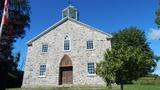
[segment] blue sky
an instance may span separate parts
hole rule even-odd
[[[116,32],[124,28],[130,27],[131,26],[135,26],[141,29],[145,32],[147,39],[150,44],[150,46],[156,55],[160,55],[160,40],[156,40],[160,35],[160,34],[155,23],[154,24],[155,16],[155,12],[158,7],[158,0],[71,0],[73,6],[74,6],[79,10],[80,16],[80,21],[100,29],[103,31],[111,33]],[[22,69],[26,58],[27,51],[27,47],[26,42],[31,39],[38,34],[61,19],[61,13],[64,8],[68,6],[68,0],[44,0],[46,1],[38,0],[29,0],[30,2],[32,14],[31,12],[31,25],[30,29],[27,29],[27,32],[25,38],[21,40],[18,40],[15,44],[15,48],[12,52],[20,52],[21,54],[21,58],[19,67]],[[160,75],[160,62],[159,62],[157,67],[155,73]]]

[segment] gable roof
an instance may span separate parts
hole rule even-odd
[[[68,20],[72,21],[78,24],[82,25],[86,27],[91,28],[91,29],[106,35],[109,37],[107,38],[112,38],[112,35],[108,33],[102,31],[96,28],[81,22],[73,19],[69,17],[65,17],[67,18],[64,18],[53,25],[42,32],[27,42],[27,45],[29,45],[34,41],[38,39],[42,36],[49,32],[50,31],[60,25]]]

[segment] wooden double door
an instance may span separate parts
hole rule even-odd
[[[69,66],[65,67],[60,67],[60,72],[59,83],[60,85],[67,84],[72,84],[73,82],[73,67],[72,66]]]

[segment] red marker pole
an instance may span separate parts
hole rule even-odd
[[[8,16],[8,0],[5,0],[3,12],[2,20],[1,20],[0,33],[0,38],[1,40],[2,32],[4,24],[7,24]]]

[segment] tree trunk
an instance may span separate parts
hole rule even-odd
[[[123,90],[123,80],[121,80],[120,84],[121,90]]]
[[[6,89],[7,77],[8,73],[7,75],[8,70],[7,63],[2,61],[0,61],[0,90],[5,90]]]
[[[112,88],[110,80],[106,80],[106,85],[110,90]]]

